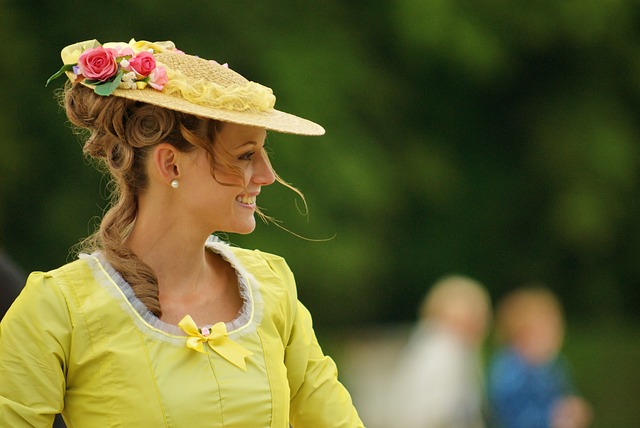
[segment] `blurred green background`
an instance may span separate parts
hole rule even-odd
[[[278,107],[324,124],[327,136],[307,138],[273,134],[269,137],[273,163],[281,176],[305,192],[310,215],[299,215],[300,201],[293,193],[274,186],[264,190],[260,205],[287,228],[311,240],[303,240],[272,225],[260,224],[252,236],[227,236],[232,243],[285,255],[297,276],[300,298],[311,310],[326,347],[339,353],[341,333],[415,320],[416,305],[435,278],[453,272],[471,275],[486,284],[495,299],[523,281],[536,280],[547,283],[562,298],[570,325],[566,348],[583,391],[594,405],[597,427],[630,427],[640,418],[640,368],[640,220],[640,3],[629,0],[384,0],[184,1],[148,0],[64,2],[0,0],[0,245],[26,271],[51,269],[70,259],[69,248],[92,231],[106,205],[106,182],[82,156],[81,148],[45,80],[60,67],[59,51],[70,43],[95,38],[100,41],[173,40],[182,51],[225,62],[248,78],[274,88]]]

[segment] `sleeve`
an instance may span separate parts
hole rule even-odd
[[[293,428],[310,427],[345,428],[364,427],[353,405],[350,395],[344,387],[338,380],[337,367],[331,358],[323,354],[313,330],[311,316],[307,309],[297,301],[296,313],[290,339],[285,352],[285,363],[288,369],[291,394],[290,420]]]
[[[25,287],[0,323],[0,426],[16,428],[29,427],[52,427],[55,414],[62,412],[64,399],[66,359],[69,353],[71,332],[71,321],[66,301],[54,278],[50,274],[40,273],[32,273],[28,279]]]
[[[298,300],[294,276],[284,260],[279,257],[267,256],[263,253],[272,271],[280,278],[287,290],[289,310],[286,319],[283,340],[285,347],[285,363],[290,390],[290,423],[293,428],[355,428],[364,427],[353,405],[350,394],[338,380],[337,368],[333,360],[324,354],[314,333],[311,315],[305,306]]]

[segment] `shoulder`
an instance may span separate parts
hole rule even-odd
[[[264,262],[271,266],[272,265],[280,265],[278,264],[286,265],[286,262],[284,258],[278,255],[261,251],[262,250],[254,249],[252,250],[233,246],[229,245],[229,250],[238,257],[245,261],[250,260]]]
[[[404,352],[403,357],[403,363],[409,367],[414,371],[426,374],[429,373],[431,377],[442,376],[449,376],[465,372],[471,354],[449,333],[432,325],[419,324],[414,331],[409,343]]]
[[[17,305],[37,306],[41,304],[47,306],[65,307],[71,311],[81,305],[82,296],[93,294],[97,287],[93,271],[85,257],[48,271],[35,271],[30,273],[23,289],[16,300]]]
[[[283,257],[273,254],[255,249],[251,250],[234,246],[215,237],[207,241],[207,246],[220,254],[229,260],[234,265],[244,267],[251,275],[275,275],[288,280],[293,278],[293,274],[286,261]]]
[[[515,364],[520,363],[521,359],[518,353],[511,347],[507,346],[498,350],[493,357],[493,362],[499,364]]]
[[[91,272],[85,261],[80,259],[74,261],[54,269],[47,271],[37,271],[31,272],[27,280],[27,284],[25,288],[30,286],[49,287],[55,287],[63,289],[67,287],[76,280],[83,280],[86,276],[91,274]]]
[[[28,325],[38,319],[48,319],[47,323],[53,323],[57,320],[68,319],[78,301],[76,289],[79,284],[86,283],[86,279],[92,275],[84,260],[77,260],[58,268],[47,271],[34,271],[28,277],[24,287],[5,316],[7,323],[11,322],[15,325]]]
[[[294,276],[285,259],[280,256],[255,249],[251,250],[234,246],[227,243],[216,238],[212,238],[207,242],[207,246],[224,257],[242,274],[257,281],[262,289],[270,289],[274,290],[281,289],[285,290],[289,294],[291,299],[297,299],[297,294]]]
[[[519,373],[525,369],[526,365],[523,359],[511,348],[500,349],[492,358],[490,365],[490,371],[493,376],[501,376],[507,374]]]
[[[50,271],[36,271],[31,273],[28,278],[26,288],[30,286],[49,287],[57,288],[64,293],[80,284],[85,285],[93,280],[93,272],[87,262],[84,258],[80,258]]]
[[[273,254],[264,252],[260,250],[250,250],[231,247],[231,251],[244,263],[256,267],[262,267],[267,269],[279,276],[283,278],[293,277],[293,274],[285,259],[283,257]]]
[[[281,331],[284,343],[288,341],[289,334],[298,310],[298,299],[295,278],[284,258],[280,256],[258,250],[251,250],[237,247],[218,240],[209,240],[206,245],[233,265],[239,275],[247,280],[250,289],[256,290],[258,306],[264,311],[264,318],[273,321]]]

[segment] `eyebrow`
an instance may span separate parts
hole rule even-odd
[[[238,150],[250,147],[254,147],[259,145],[258,142],[254,141],[248,141],[246,142],[241,144],[236,147],[235,150]]]

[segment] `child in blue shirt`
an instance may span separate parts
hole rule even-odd
[[[502,299],[498,306],[496,316],[497,337],[503,342],[503,346],[492,360],[489,372],[489,396],[493,417],[500,428],[585,428],[591,423],[591,409],[587,402],[576,394],[568,362],[560,353],[564,337],[564,322],[560,303],[553,293],[540,286],[530,286],[513,291]]]

